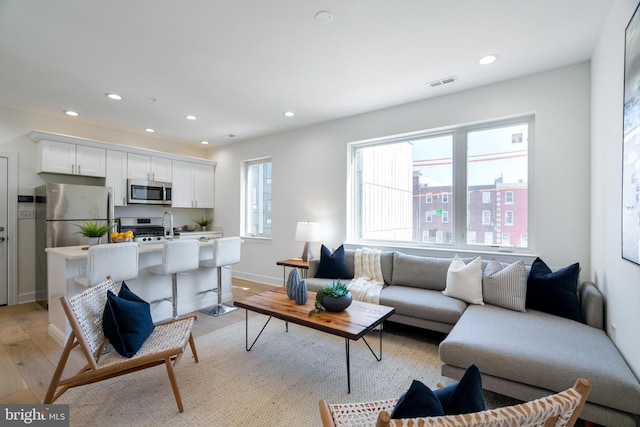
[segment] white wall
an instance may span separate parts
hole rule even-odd
[[[506,117],[534,112],[536,117],[534,159],[535,182],[532,186],[534,197],[531,222],[535,224],[535,252],[554,268],[580,261],[584,280],[589,274],[590,209],[590,67],[587,62],[576,65],[456,94],[408,104],[219,148],[213,156],[218,163],[216,174],[216,217],[227,235],[240,233],[240,187],[241,161],[270,155],[273,160],[272,211],[272,241],[246,240],[242,250],[242,262],[234,268],[234,275],[273,284],[282,282],[282,268],[275,266],[276,261],[300,255],[303,244],[294,240],[296,222],[306,220],[322,223],[325,245],[335,248],[346,239],[347,143],[376,137]]]
[[[83,125],[73,120],[58,119],[47,116],[31,114],[0,108],[0,151],[14,153],[18,153],[18,194],[32,195],[34,188],[47,182],[70,182],[82,184],[104,185],[104,180],[93,178],[83,178],[49,174],[37,175],[37,165],[36,144],[25,135],[32,130],[39,130],[141,148],[203,158],[210,158],[210,150],[194,145],[188,145],[142,136],[134,135],[107,129]],[[33,219],[18,219],[18,302],[33,301],[35,297],[35,229]],[[179,226],[191,218],[189,210],[176,208],[173,213],[182,221],[175,224]],[[19,209],[33,209],[33,204],[19,204]]]
[[[614,2],[592,58],[592,123],[591,174],[592,200],[591,249],[592,269],[591,274],[607,299],[607,327],[611,336],[611,324],[616,325],[615,342],[636,375],[640,377],[640,341],[637,336],[640,323],[640,266],[621,259],[622,149],[622,131],[625,28],[637,4],[636,0],[622,0]]]

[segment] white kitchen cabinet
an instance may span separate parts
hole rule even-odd
[[[192,170],[191,163],[180,161],[172,161],[172,207],[186,207],[190,208],[193,207],[192,182]]]
[[[105,185],[113,188],[114,206],[127,206],[127,153],[121,151],[107,150],[106,155],[106,174]]]
[[[203,208],[214,208],[214,166],[173,160],[172,165],[172,207]]]
[[[164,182],[172,182],[172,161],[166,158],[129,153],[128,155],[127,176],[130,179],[146,180]]]
[[[193,191],[195,203],[197,208],[214,208],[214,167],[209,165],[194,164],[194,184]]]
[[[105,177],[106,158],[106,150],[101,148],[47,140],[40,140],[38,149],[40,172],[54,173],[100,177]]]

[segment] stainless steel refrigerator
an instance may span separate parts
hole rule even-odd
[[[47,259],[45,248],[83,245],[88,243],[88,239],[80,234],[78,225],[90,220],[100,223],[108,222],[112,224],[114,216],[114,209],[112,191],[110,187],[49,183],[35,189],[36,247],[36,299],[43,307],[47,308],[48,299],[47,282]]]

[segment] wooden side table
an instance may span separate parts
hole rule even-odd
[[[293,258],[285,260],[279,261],[275,264],[283,266],[283,287],[286,282],[286,267],[295,268],[299,268],[301,271],[301,278],[307,278],[307,274],[309,266],[309,261],[304,261],[300,258]]]

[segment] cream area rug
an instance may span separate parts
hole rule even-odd
[[[383,334],[383,356],[381,361],[376,360],[362,341],[350,342],[351,374],[351,393],[347,394],[347,380],[344,339],[291,324],[287,333],[284,322],[273,318],[250,353],[245,350],[245,324],[241,322],[199,337],[196,341],[200,362],[195,365],[189,349],[177,367],[176,373],[185,411],[179,414],[164,365],[98,383],[69,390],[56,402],[70,404],[70,426],[253,426],[257,425],[280,426],[321,426],[317,401],[324,399],[331,403],[344,402],[359,402],[397,397],[408,389],[413,379],[418,379],[433,388],[439,381],[448,384],[454,382],[440,375],[440,362],[437,349],[437,339],[411,337],[387,330]],[[512,404],[511,400],[492,393],[485,393],[485,400],[490,407]],[[249,337],[255,337],[267,317],[258,316],[249,318]],[[374,350],[378,350],[378,333],[374,332],[367,337]]]

